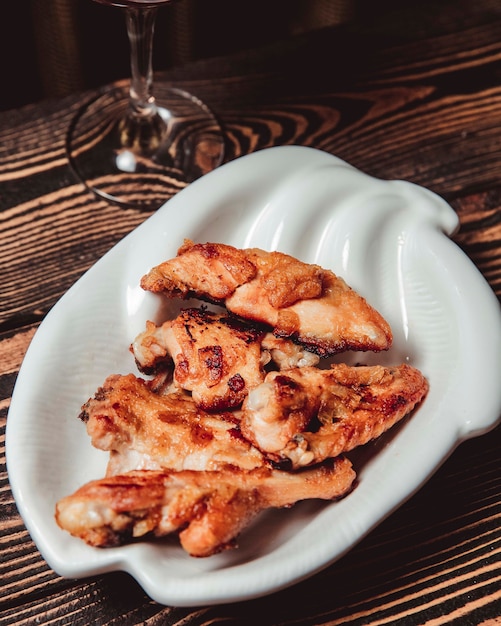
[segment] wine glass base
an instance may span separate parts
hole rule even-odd
[[[185,91],[164,86],[160,83],[155,86],[155,96],[159,112],[165,123],[165,132],[160,142],[145,153],[129,141],[129,147],[123,148],[124,131],[120,122],[125,118],[129,103],[129,90],[128,85],[105,92],[82,109],[73,120],[67,139],[67,153],[71,167],[79,180],[100,197],[125,207],[151,211],[156,209],[183,187],[222,164],[224,156],[224,141],[222,129],[212,112],[204,103]]]

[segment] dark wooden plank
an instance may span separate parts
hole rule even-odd
[[[56,301],[86,270],[115,244],[144,220],[147,215],[134,211],[121,209],[98,200],[73,186],[60,191],[50,192],[0,213],[0,218],[3,223],[0,233],[0,256],[5,278],[2,288],[4,306],[0,314],[0,323],[6,328],[18,323],[40,319]]]
[[[454,236],[455,240],[479,269],[501,301],[501,188],[498,187],[489,191],[464,197],[452,202],[460,218],[461,226],[459,232]]]

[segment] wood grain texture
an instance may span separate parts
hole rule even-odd
[[[51,571],[37,551],[17,511],[10,489],[5,461],[5,429],[11,395],[22,359],[40,321],[71,285],[108,250],[149,216],[145,213],[117,207],[96,198],[74,179],[65,154],[66,131],[78,108],[97,91],[37,104],[0,114],[0,428],[0,625],[62,624],[235,625],[262,626],[403,624],[432,626],[445,624],[499,626],[501,613],[501,426],[482,437],[463,443],[416,495],[403,505],[338,562],[300,584],[262,599],[224,606],[188,608],[165,607],[152,602],[128,574],[114,573],[86,580],[63,580]],[[403,178],[426,186],[444,196],[457,211],[462,226],[454,239],[475,263],[501,300],[501,7],[497,0],[445,0],[407,4],[362,23],[351,23],[236,55],[195,63],[163,75],[200,96],[214,109],[225,129],[228,160],[269,146],[291,144],[312,146],[340,156],[366,172],[386,179]],[[173,175],[171,193],[179,191],[185,184]]]

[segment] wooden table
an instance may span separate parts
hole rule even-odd
[[[333,153],[372,175],[386,179],[401,178],[426,186],[445,197],[458,213],[462,226],[455,239],[478,267],[499,297],[501,293],[501,4],[496,0],[444,0],[436,2],[401,3],[405,7],[365,22],[338,27],[240,55],[201,62],[170,72],[169,78],[207,101],[223,122],[228,142],[227,160],[276,144],[303,144]],[[129,575],[116,573],[79,581],[61,579],[43,561],[24,526],[10,492],[2,446],[1,495],[0,624],[258,624],[265,625],[328,624],[501,625],[501,430],[500,426],[484,436],[462,443],[425,487],[338,562],[297,586],[254,601],[193,609],[161,606],[150,600]],[[83,272],[149,215],[100,201],[74,179],[65,154],[65,135],[73,115],[91,93],[32,105],[0,114],[0,256],[1,278],[0,336],[0,421],[4,432],[12,390],[26,349],[46,313]],[[173,179],[172,195],[185,185]]]

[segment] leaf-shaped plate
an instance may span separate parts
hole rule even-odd
[[[15,499],[27,527],[48,564],[63,577],[81,577],[121,569],[133,575],[152,598],[167,605],[203,605],[247,599],[270,593],[307,577],[339,558],[403,501],[413,494],[462,440],[493,428],[501,414],[501,319],[499,303],[483,277],[450,237],[458,226],[457,215],[445,201],[427,190],[403,181],[383,181],[369,177],[334,156],[310,148],[289,146],[266,149],[230,162],[185,188],[102,258],[61,299],[43,321],[30,346],[19,374],[8,417],[7,442],[8,471]],[[104,550],[92,548],[59,529],[54,520],[55,502],[88,481],[103,476],[108,454],[93,449],[78,416],[80,408],[110,373],[137,372],[128,345],[149,319],[158,320],[168,312],[162,298],[142,291],[139,278],[152,266],[175,255],[184,238],[282,251],[336,271],[386,317],[394,331],[394,346],[384,354],[344,354],[337,358],[349,361],[393,363],[409,362],[422,370],[431,383],[428,397],[412,417],[354,458],[360,482],[351,495],[336,503],[303,502],[288,510],[264,512],[240,537],[239,548],[205,559],[190,558],[175,542],[145,542]]]

